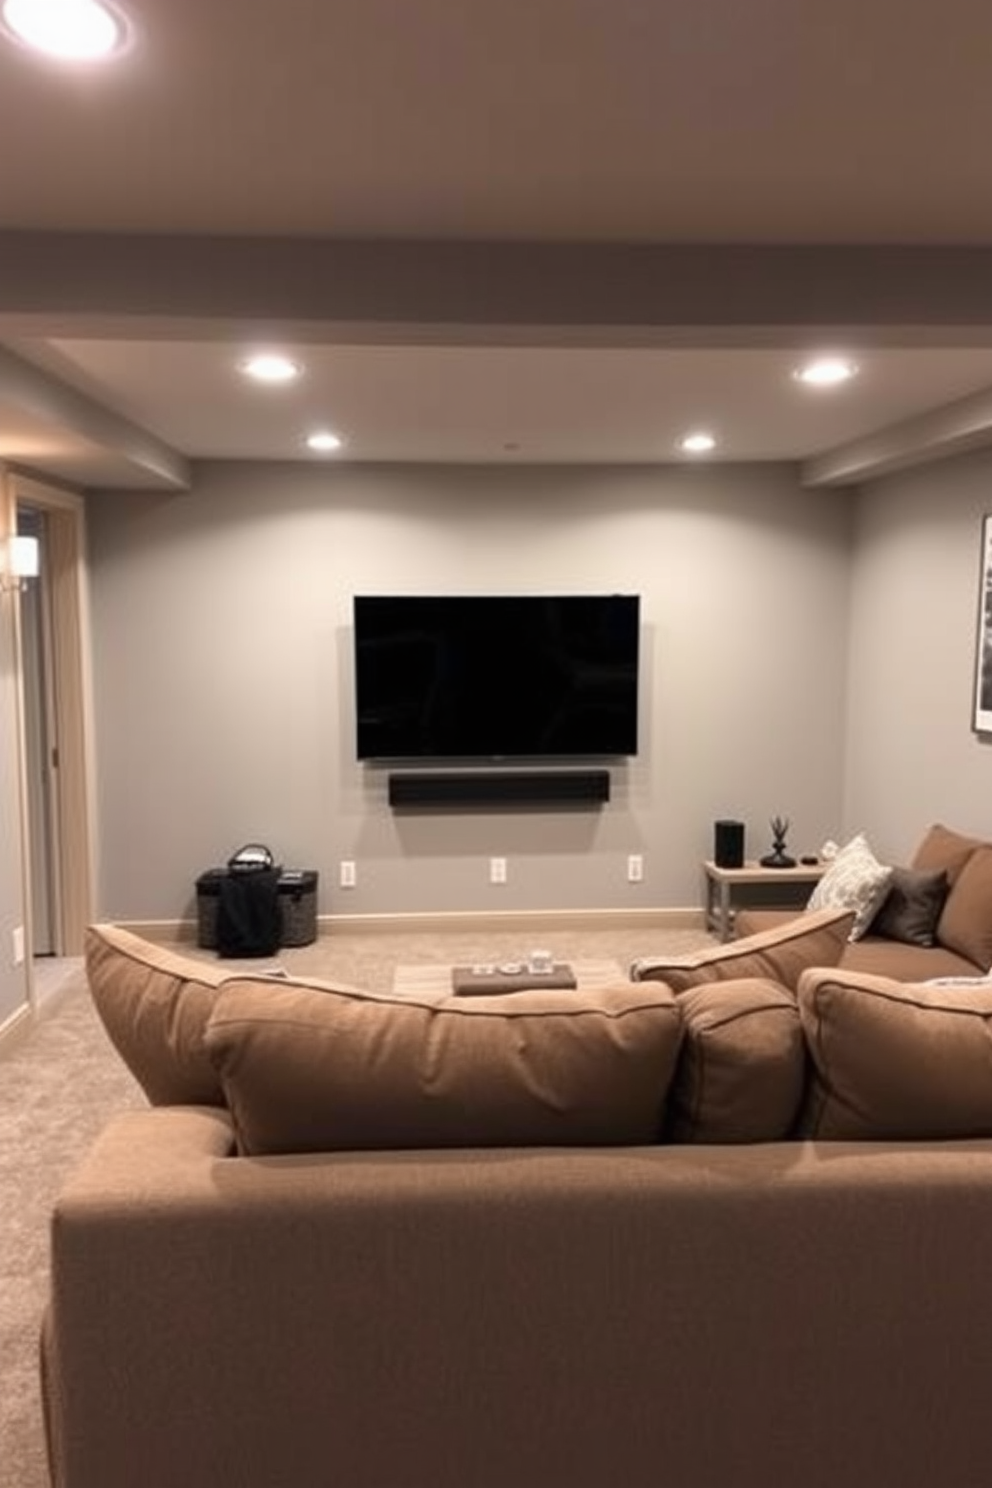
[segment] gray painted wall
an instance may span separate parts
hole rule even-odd
[[[868,489],[859,502],[852,580],[847,762],[844,815],[849,830],[865,829],[880,855],[904,862],[927,825],[935,819],[967,832],[992,837],[992,741],[974,736],[971,726],[982,514],[992,510],[992,454],[975,454],[888,478]]]
[[[193,491],[183,495],[104,493],[89,499],[100,842],[99,914],[122,918],[168,918],[192,912],[194,876],[248,839],[266,840],[286,863],[321,870],[320,912],[350,913],[698,905],[700,860],[711,853],[713,819],[729,815],[745,820],[751,854],[767,851],[771,814],[790,816],[795,850],[813,849],[840,829],[853,499],[845,493],[803,491],[790,467],[643,468],[258,466],[218,463],[197,469]],[[613,800],[601,810],[394,814],[387,806],[385,773],[354,758],[350,605],[353,592],[613,592],[640,592],[643,629],[641,753],[613,769]],[[358,862],[357,888],[337,889],[337,864],[344,857]],[[646,858],[643,884],[626,883],[626,857],[636,851]],[[490,855],[509,859],[506,886],[488,884]]]

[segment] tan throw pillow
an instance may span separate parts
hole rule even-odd
[[[185,958],[111,924],[89,926],[85,939],[86,970],[93,1001],[109,1038],[153,1105],[188,1104],[224,1105],[221,1083],[203,1045],[203,1035],[219,987],[232,973],[207,962]]]
[[[888,892],[893,870],[876,859],[864,834],[858,834],[840,849],[815,887],[807,905],[807,909],[841,908],[850,910],[854,916],[849,938],[854,942],[864,935]]]
[[[697,986],[684,993],[678,1001],[685,1031],[670,1095],[667,1135],[674,1141],[696,1143],[737,1143],[781,1140],[788,1136],[794,1127],[803,1094],[805,1074],[805,1047],[794,995],[770,979],[752,978]]]
[[[800,1127],[804,1135],[827,1140],[929,1140],[992,1136],[992,986],[959,988],[900,983],[884,977],[817,968],[804,974],[798,992],[799,1013],[814,1070]]]
[[[521,991],[505,997],[422,999],[339,992],[316,992],[292,983],[262,984],[244,977],[229,983],[220,993],[206,1033],[207,1046],[222,1081],[242,1152],[252,1154],[331,1150],[546,1145],[644,1144],[658,1140],[682,1032],[679,1009],[669,988],[624,985],[587,991]]]
[[[945,947],[963,956],[986,972],[992,965],[992,846],[979,846],[970,856],[953,883],[937,925],[937,940]]]
[[[800,913],[786,923],[737,941],[711,947],[690,955],[670,958],[640,957],[631,964],[630,973],[634,981],[655,980],[664,982],[678,994],[703,983],[748,978],[768,978],[795,991],[801,973],[811,966],[834,966],[840,960],[848,939],[853,917],[849,910],[827,909],[816,913]]]
[[[933,824],[928,830],[918,847],[911,863],[912,869],[924,871],[942,870],[946,872],[949,884],[953,885],[968,860],[976,848],[985,845],[980,839],[961,834],[940,824]]]

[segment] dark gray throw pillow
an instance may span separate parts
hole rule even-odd
[[[949,888],[947,871],[923,871],[896,867],[893,871],[889,891],[870,927],[869,933],[913,945],[928,947],[935,945],[935,931]]]

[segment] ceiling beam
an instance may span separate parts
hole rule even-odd
[[[188,490],[191,484],[189,463],[185,457],[147,431],[82,392],[18,356],[0,345],[0,400],[69,430],[103,448],[113,450],[115,456],[129,463],[145,477],[153,477],[156,485],[167,488]]]
[[[33,335],[129,333],[141,339],[163,326],[214,324],[257,333],[277,327],[341,327],[352,339],[406,341],[474,339],[495,343],[522,337],[554,344],[576,342],[672,346],[802,344],[825,331],[875,345],[992,345],[992,247],[624,245],[491,242],[359,241],[0,231],[0,320]]]
[[[889,426],[863,438],[835,448],[804,463],[801,472],[802,483],[809,487],[853,484],[992,444],[992,390],[986,389],[950,404]]]

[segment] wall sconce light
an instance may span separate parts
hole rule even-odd
[[[37,537],[25,535],[11,535],[0,546],[0,590],[7,592],[19,591],[26,588],[27,580],[38,576],[40,562],[39,545]]]

